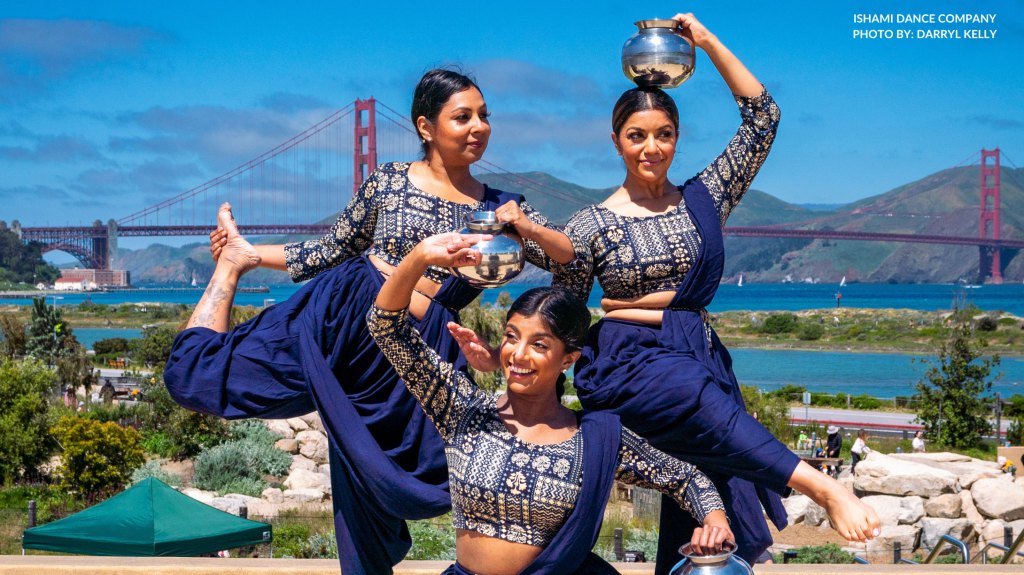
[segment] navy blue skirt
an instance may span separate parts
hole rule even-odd
[[[228,418],[287,418],[318,410],[330,441],[330,461],[339,555],[344,574],[386,574],[406,553],[411,543],[404,520],[438,516],[450,509],[446,461],[440,436],[368,332],[365,317],[383,282],[380,274],[364,256],[347,261],[310,281],[288,300],[264,310],[259,316],[223,334],[204,328],[187,329],[177,337],[165,371],[165,382],[173,398],[187,408]],[[411,320],[426,341],[445,360],[464,370],[465,362],[445,325],[457,318],[456,312],[480,292],[451,279],[441,289],[422,321]]]
[[[747,413],[731,369],[731,359],[713,332],[706,332],[698,312],[666,311],[664,328],[606,318],[591,328],[588,342],[578,363],[574,385],[586,410],[607,410],[619,415],[624,425],[644,437],[658,449],[696,465],[712,478],[721,494],[739,547],[737,554],[751,562],[772,542],[762,506],[781,530],[787,520],[777,492],[783,490],[800,459]],[[688,541],[697,523],[671,499],[663,499],[658,572],[666,572],[678,559],[677,548]]]

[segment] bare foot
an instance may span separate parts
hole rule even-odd
[[[261,258],[253,246],[239,234],[229,203],[225,203],[220,206],[217,217],[218,227],[226,232],[227,240],[223,247],[217,260],[219,265],[225,264],[229,266],[240,275],[245,273],[259,266]]]
[[[836,532],[848,540],[865,542],[879,535],[881,526],[879,517],[873,508],[862,502],[855,495],[844,488],[835,495],[829,498],[825,507],[832,525]]]

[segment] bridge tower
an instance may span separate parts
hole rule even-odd
[[[1000,240],[1000,151],[998,147],[993,150],[981,149],[980,185],[979,238]],[[1002,272],[1000,248],[980,246],[979,282],[983,282],[986,278],[990,278],[991,283],[1002,284]]]
[[[354,153],[353,194],[357,193],[365,179],[377,167],[377,152],[375,106],[375,99],[371,97],[367,100],[355,99]],[[366,112],[366,118],[364,124],[364,112]]]

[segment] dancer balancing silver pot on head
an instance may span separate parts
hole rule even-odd
[[[548,260],[567,262],[578,256],[569,240],[527,204],[522,197],[485,186],[470,175],[469,166],[482,157],[490,137],[489,113],[481,92],[470,78],[449,70],[431,70],[420,81],[413,96],[412,120],[423,141],[424,158],[417,162],[384,164],[372,173],[339,216],[330,234],[320,239],[283,246],[252,246],[238,235],[229,205],[218,213],[218,230],[211,234],[211,250],[217,262],[215,273],[186,329],[176,338],[164,379],[173,398],[185,407],[229,418],[286,418],[318,410],[329,436],[333,502],[340,563],[345,574],[388,574],[411,546],[403,520],[439,516],[450,508],[443,441],[366,330],[365,316],[384,278],[424,237],[460,229],[470,211],[491,210],[523,238],[527,260],[544,266]],[[442,267],[427,268],[418,280],[409,319],[448,363],[465,364],[445,327],[480,292]],[[287,300],[264,311],[251,321],[229,330],[231,301],[241,274],[260,265],[287,270],[296,281],[314,278]]]
[[[606,412],[581,416],[563,406],[560,398],[566,371],[580,354],[590,323],[589,309],[566,289],[537,287],[521,295],[510,307],[497,357],[508,388],[499,398],[480,390],[466,373],[439,356],[407,320],[408,307],[417,280],[430,266],[466,266],[480,263],[482,256],[472,245],[488,236],[451,234],[429,237],[412,250],[383,285],[368,315],[369,331],[443,437],[448,462],[456,537],[457,562],[445,573],[487,575],[554,575],[615,573],[614,569],[590,553],[599,532],[603,511],[614,479],[660,490],[699,525],[688,543],[699,552],[713,552],[732,536],[721,501],[710,480],[694,467],[663,454],[620,424],[617,417]]]
[[[604,202],[581,210],[569,220],[565,232],[588,246],[583,258],[571,266],[555,266],[554,284],[569,288],[585,302],[597,277],[603,289],[605,317],[594,326],[575,368],[574,386],[585,411],[610,411],[659,450],[699,466],[714,480],[723,497],[738,543],[737,555],[752,563],[772,541],[761,507],[780,530],[788,524],[778,493],[789,486],[811,497],[828,510],[833,528],[850,540],[863,541],[880,532],[877,514],[834,480],[806,465],[746,412],[729,354],[707,321],[706,305],[710,304],[721,278],[724,259],[722,226],[767,157],[780,117],[778,107],[756,77],[691,14],[678,14],[674,19],[697,47],[705,52],[733,93],[743,122],[725,150],[704,170],[678,187],[669,180],[668,172],[675,155],[679,131],[678,111],[672,98],[657,88],[627,90],[613,108],[611,141],[627,169],[624,183]],[[662,505],[657,575],[666,575],[679,558],[677,541],[687,538],[694,522],[671,505]],[[452,328],[472,364],[486,366],[495,360],[469,330]]]

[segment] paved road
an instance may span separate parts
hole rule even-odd
[[[873,427],[903,430],[901,429],[913,430],[922,429],[921,425],[912,422],[916,415],[910,413],[895,413],[875,411],[867,411],[811,407],[792,407],[791,412],[791,418],[795,421],[812,421],[824,424],[834,424],[846,427],[857,426]],[[1004,417],[1001,423],[1001,428],[1004,434],[1009,426],[1009,421]],[[993,418],[992,424],[996,423]]]

